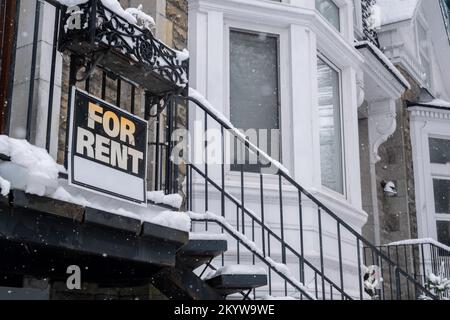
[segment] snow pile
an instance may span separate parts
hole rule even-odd
[[[88,201],[83,197],[79,195],[69,193],[64,187],[60,186],[59,186],[55,192],[50,195],[50,198],[57,200],[75,204],[82,206],[86,206],[86,207],[91,205],[89,201]]]
[[[427,290],[428,290],[439,298],[439,300],[450,300],[449,296],[450,292],[450,280],[444,276],[445,267],[445,263],[443,261],[438,276],[430,272],[427,277],[427,282],[425,286]],[[429,298],[424,295],[419,298],[422,300],[429,300]]]
[[[10,182],[4,179],[0,176],[0,187],[1,195],[3,196],[7,196],[9,194],[11,187],[11,186]]]
[[[11,161],[0,161],[0,186],[2,195],[7,195],[11,188],[24,191],[28,193],[46,197],[82,206],[89,207],[119,215],[126,216],[143,222],[147,222],[187,232],[191,230],[191,222],[189,216],[180,212],[163,211],[158,207],[152,206],[142,207],[120,201],[70,186],[66,180],[59,179],[59,172],[66,172],[63,167],[57,164],[53,158],[45,150],[32,145],[25,140],[12,139],[6,136],[0,136],[0,154],[10,157]],[[178,206],[183,199],[178,195],[160,197],[167,203]]]
[[[220,241],[227,240],[227,236],[224,234],[210,234],[204,233],[206,234],[198,233],[190,233],[189,239],[192,240],[209,240]]]
[[[117,15],[123,18],[128,22],[132,24],[137,25],[138,21],[135,16],[123,9],[121,5],[118,0],[101,0],[102,4]],[[60,3],[65,6],[70,7],[86,3],[89,0],[56,0]]]
[[[187,214],[178,212],[166,211],[159,214],[155,217],[149,220],[151,223],[164,226],[186,232],[189,232],[191,228],[191,220]]]
[[[264,297],[262,300],[273,301],[288,301],[293,300],[291,301],[295,301],[299,300],[293,297],[285,296],[287,297],[274,297],[269,295],[269,296]]]
[[[142,8],[143,8],[142,4],[135,8],[129,8],[124,11],[129,14],[135,18],[137,22],[137,25],[149,30],[150,30],[155,27],[156,24],[154,18],[149,15],[144,12],[143,12]]]
[[[446,100],[439,99],[435,99],[429,102],[423,102],[419,103],[422,105],[431,106],[443,107],[446,108],[450,108],[450,102],[444,101]]]
[[[267,272],[264,268],[250,265],[228,265],[230,266],[225,266],[220,268],[217,270],[212,272],[204,278],[207,280],[223,275],[250,275],[255,276],[262,275],[266,276]]]
[[[70,7],[86,3],[90,0],[57,0],[59,3],[68,7]]]
[[[148,192],[147,195],[148,200],[152,201],[156,204],[161,204],[168,205],[174,208],[179,209],[181,208],[183,202],[183,198],[178,194],[164,195],[166,194],[162,191],[156,191],[152,192]]]
[[[211,104],[204,96],[193,88],[189,88],[189,97],[194,99],[201,103],[205,107],[215,116],[220,120],[227,126],[228,126],[231,133],[243,142],[249,145],[249,149],[256,153],[259,153],[260,157],[267,161],[267,162],[280,171],[285,173],[286,175],[290,175],[289,170],[285,167],[279,162],[269,156],[267,153],[260,149],[248,140],[246,136],[233,125],[227,117],[226,117],[214,107]]]
[[[64,168],[56,163],[50,155],[45,150],[32,145],[25,140],[12,139],[1,134],[0,139],[0,153],[10,157],[12,163],[6,162],[0,164],[0,176],[11,182],[11,187],[23,190],[28,193],[43,196],[46,194],[48,188],[56,189],[58,176],[60,172],[65,172]],[[17,165],[22,168],[21,172],[16,172],[15,168],[13,164]]]
[[[309,293],[309,288],[299,281],[292,276],[289,269],[287,265],[275,262],[274,260],[269,257],[266,257],[262,251],[257,245],[243,234],[237,230],[223,217],[213,213],[209,212],[204,214],[200,214],[192,212],[188,213],[192,221],[214,221],[216,222],[230,232],[254,253],[262,257],[264,257],[264,261],[274,270],[279,274],[284,276],[292,283],[297,287],[303,290],[304,294],[308,295],[309,298],[313,300],[317,300],[313,295]]]
[[[370,48],[374,53],[383,63],[399,80],[407,89],[411,89],[411,86],[408,81],[383,52],[371,42],[366,40],[364,41],[357,41],[356,44],[357,47],[362,46],[369,46]]]
[[[379,9],[381,21],[380,20],[381,25],[385,25],[399,22],[413,18],[414,14],[418,7],[419,0],[377,0],[376,5]]]
[[[177,59],[180,63],[188,60],[190,56],[189,51],[186,49],[185,49],[182,51],[174,50],[177,56]]]

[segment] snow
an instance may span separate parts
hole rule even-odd
[[[128,22],[132,24],[137,25],[138,21],[135,16],[123,9],[121,5],[118,0],[101,0],[103,5],[110,10],[119,16],[123,18]],[[69,7],[79,5],[88,2],[88,0],[56,0],[60,3],[64,5]]]
[[[3,196],[7,196],[9,194],[11,187],[11,186],[10,182],[4,179],[0,176],[0,187],[1,195]]]
[[[188,215],[184,213],[178,212],[168,211],[159,214],[155,217],[149,220],[150,222],[155,224],[164,226],[182,231],[189,232],[191,228],[191,221]]]
[[[274,167],[280,171],[285,173],[286,175],[290,175],[289,170],[285,167],[279,162],[272,158],[266,153],[250,142],[244,134],[236,128],[234,126],[227,117],[220,112],[200,93],[196,90],[190,87],[189,90],[189,97],[194,99],[201,103],[204,107],[214,115],[227,126],[229,127],[232,134],[243,142],[248,143],[249,149],[256,153],[259,153],[260,157],[263,158]]]
[[[291,300],[294,301],[299,300],[293,297],[285,296],[287,297],[274,297],[269,295],[269,296],[264,297],[262,300],[267,300],[267,301],[271,300],[272,301],[287,301]]]
[[[227,240],[227,236],[224,234],[210,234],[194,233],[190,233],[189,239],[192,240],[213,240],[220,241]]]
[[[256,266],[250,265],[229,265],[220,268],[216,271],[210,273],[205,279],[206,280],[214,278],[223,275],[250,275],[254,276],[261,275],[267,276],[267,272],[264,268]]]
[[[88,206],[91,204],[86,199],[81,196],[74,195],[70,193],[63,187],[59,186],[56,191],[52,194],[49,196],[53,199],[62,201],[79,205],[84,206]]]
[[[420,102],[421,105],[432,106],[442,107],[446,108],[450,108],[450,102],[443,100],[439,99],[435,99],[429,102]]]
[[[423,239],[412,239],[394,242],[388,244],[387,246],[393,246],[410,245],[427,244],[431,244],[442,249],[448,251],[450,254],[450,247],[443,244],[431,238],[425,238]]]
[[[78,5],[83,4],[89,1],[90,0],[56,0],[60,3],[65,6],[70,7]]]
[[[446,278],[444,274],[445,272],[445,264],[446,263],[442,262],[438,276],[431,272],[427,275],[427,279],[425,287],[439,298],[439,300],[450,300],[448,296],[450,293],[450,280]],[[426,297],[422,296],[421,297],[422,300],[426,300]]]
[[[177,55],[177,59],[179,62],[183,62],[189,59],[190,55],[189,51],[186,49],[185,49],[182,51],[174,50]]]
[[[147,195],[147,199],[155,203],[156,204],[163,204],[168,205],[179,210],[182,205],[183,201],[183,198],[178,194],[164,195],[166,194],[162,191],[156,191],[152,192],[148,192]]]
[[[183,213],[164,210],[162,208],[150,205],[143,207],[138,206],[118,200],[109,198],[68,185],[68,181],[59,178],[59,172],[66,172],[63,167],[57,164],[53,158],[45,150],[32,145],[25,140],[17,140],[0,134],[0,154],[10,157],[12,161],[0,161],[0,185],[2,194],[8,194],[11,188],[24,191],[29,194],[33,194],[100,210],[136,219],[142,222],[147,222],[187,232],[191,230],[191,221],[188,215]],[[164,202],[174,205],[178,205],[181,198],[178,194],[161,197]]]
[[[399,22],[413,18],[418,7],[419,0],[377,0],[376,5],[378,8],[380,16],[380,21],[381,25],[385,25]]]
[[[22,172],[16,174],[15,170],[11,167],[11,163],[6,162],[0,164],[0,176],[11,182],[14,180],[18,183],[12,187],[23,189],[28,193],[43,196],[45,195],[47,187],[57,188],[57,180],[60,172],[65,172],[64,168],[56,163],[50,155],[45,150],[32,145],[25,140],[12,139],[4,135],[0,135],[0,154],[3,154],[11,158],[11,162],[23,169]],[[17,180],[18,176],[22,179]]]
[[[364,41],[358,41],[356,42],[356,46],[369,46],[377,56],[385,65],[388,69],[389,70],[395,74],[395,75],[402,83],[405,86],[409,89],[411,89],[411,85],[408,81],[403,75],[395,66],[383,52],[371,42],[366,40]]]
[[[225,218],[214,213],[210,212],[203,214],[191,212],[188,213],[192,221],[198,220],[196,221],[215,221],[223,226],[244,244],[254,253],[264,257],[265,262],[274,270],[280,274],[284,275],[290,281],[295,284],[296,287],[301,288],[308,297],[313,300],[317,300],[313,295],[309,293],[309,289],[302,283],[293,277],[290,272],[288,266],[284,264],[278,263],[269,257],[265,257],[265,256],[261,249],[252,241],[240,232],[235,229],[230,223],[225,220]]]
[[[124,11],[129,14],[135,18],[137,22],[137,24],[141,26],[146,29],[150,30],[156,25],[154,19],[149,15],[144,12],[143,12],[142,8],[143,8],[142,4],[135,8],[129,8]]]

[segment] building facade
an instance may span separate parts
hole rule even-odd
[[[292,297],[298,299],[413,299],[423,295],[435,298],[422,279],[409,272],[410,263],[397,261],[377,246],[399,240],[430,236],[444,243],[448,233],[446,212],[448,193],[445,150],[429,160],[425,150],[445,149],[447,97],[448,16],[443,2],[435,0],[431,7],[418,0],[406,19],[403,10],[389,10],[392,2],[361,0],[226,0],[16,1],[2,2],[2,131],[0,178],[4,212],[2,248],[27,261],[25,270],[16,270],[13,260],[2,268],[2,273],[14,279],[0,285],[21,295],[31,292],[52,298],[153,298],[192,299]],[[144,170],[124,171],[138,157],[137,153],[122,154],[136,145],[129,122],[122,122],[123,135],[107,125],[115,125],[114,110],[98,118],[95,112],[77,115],[85,104],[82,95],[91,105],[119,109],[120,121],[145,121]],[[66,289],[66,265],[82,261],[87,280],[81,291]],[[132,185],[139,177],[144,186],[143,202],[130,204]],[[80,156],[96,158],[93,171],[77,170]],[[111,140],[91,140],[85,131],[98,123],[104,126],[92,139],[108,134]],[[37,216],[48,224],[48,229],[17,228],[22,225],[34,225]],[[374,286],[367,277],[375,268],[384,282]],[[43,257],[31,257],[19,247],[30,246]],[[387,187],[396,188],[396,197],[385,198]],[[65,227],[57,237],[49,231],[60,224]],[[440,120],[424,131],[423,123],[433,118]],[[115,267],[105,274],[97,269],[109,264]],[[121,139],[127,149],[113,149]],[[431,195],[429,183],[434,183],[435,193]],[[89,121],[80,132],[82,119]],[[401,11],[400,18],[389,15]],[[22,214],[16,222],[15,210]],[[437,204],[430,208],[432,196]]]

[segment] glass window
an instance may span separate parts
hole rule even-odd
[[[450,180],[445,180],[435,179],[433,180],[434,190],[434,194],[435,206],[436,214],[450,214]]]
[[[430,86],[431,84],[431,77],[432,73],[430,60],[429,58],[428,39],[428,35],[426,30],[420,22],[418,22],[417,25],[419,45],[419,55],[423,69],[425,73],[425,80],[427,81],[427,85]]]
[[[331,189],[342,194],[344,193],[343,160],[341,118],[340,73],[322,59],[318,58],[319,111],[320,139],[321,168],[322,178],[322,184]]]
[[[438,240],[439,242],[444,244],[450,246],[450,221],[437,221],[437,230]]]
[[[430,155],[430,159],[431,163],[440,164],[445,164],[450,163],[450,140],[440,139],[434,138],[430,138],[429,141]]]
[[[336,29],[340,31],[340,10],[338,6],[331,0],[316,0],[315,3],[316,8],[326,20],[330,22]]]
[[[278,37],[273,35],[239,30],[230,30],[230,120],[236,128],[244,130],[255,129],[258,136],[265,136],[259,132],[267,129],[266,141],[252,141],[277,160],[280,158],[279,153],[280,144],[277,140],[280,127],[279,94],[279,88]],[[258,172],[261,167],[257,165],[245,165],[245,171]],[[239,145],[235,150],[235,160],[238,155],[237,148],[243,148]],[[277,138],[273,138],[276,143],[272,143],[271,132]],[[237,170],[241,167],[232,166],[231,170]]]

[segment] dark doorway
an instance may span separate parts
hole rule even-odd
[[[13,53],[15,33],[16,28],[15,24],[15,20],[17,5],[17,0],[0,0],[0,75],[0,134],[5,133],[6,124],[6,120],[8,116],[8,97],[9,87],[11,82],[10,75],[11,66],[13,58]]]

